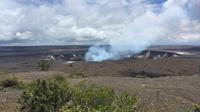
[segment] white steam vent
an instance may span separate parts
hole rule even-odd
[[[160,27],[159,21],[157,17],[158,16],[151,12],[147,12],[146,14],[142,16],[135,19],[134,21],[124,28],[124,30],[120,37],[114,39],[110,39],[109,42],[109,46],[105,46],[97,45],[91,47],[88,52],[87,52],[85,57],[86,61],[99,61],[110,60],[114,60],[126,57],[128,57],[136,53],[138,53],[140,52],[153,43],[158,37],[162,36],[162,27]]]
[[[166,38],[176,42],[176,39],[180,40],[180,37],[182,41],[188,41],[188,39],[192,36],[186,36],[189,34],[184,34],[184,31],[192,28],[187,24],[193,22],[191,21],[195,21],[193,17],[191,15],[192,10],[188,10],[193,6],[191,1],[189,0],[169,0],[164,3],[163,3],[161,7],[156,8],[144,9],[147,11],[142,12],[142,13],[126,23],[127,22],[125,22],[123,27],[119,33],[119,36],[110,39],[108,35],[107,39],[108,43],[104,43],[109,45],[109,47],[102,46],[98,45],[92,46],[88,51],[85,56],[86,61],[95,61],[114,60],[126,57],[142,51],[154,43],[158,40],[160,40],[165,41],[162,39]],[[191,7],[188,7],[188,3],[189,5]]]

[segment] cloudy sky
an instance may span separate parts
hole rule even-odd
[[[200,44],[200,0],[0,0],[0,45],[56,45],[79,44],[87,44],[108,43],[116,39],[122,38],[126,38],[124,32],[128,31],[131,32],[128,39],[135,40],[142,37],[145,41],[146,38],[154,36],[153,33],[157,33],[157,31],[163,32],[155,35],[156,39],[154,37],[152,44]],[[124,42],[119,44],[126,44],[125,40]]]

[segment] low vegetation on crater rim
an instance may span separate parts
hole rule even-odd
[[[23,91],[19,99],[19,102],[21,106],[21,111],[26,112],[80,112],[135,112],[136,110],[137,104],[137,100],[135,96],[132,96],[127,93],[121,93],[117,95],[112,88],[105,87],[94,85],[87,85],[83,82],[82,82],[77,85],[73,87],[69,86],[69,84],[65,79],[64,77],[60,76],[54,76],[56,77],[46,80],[38,80],[30,84],[26,85],[26,87],[21,91]]]

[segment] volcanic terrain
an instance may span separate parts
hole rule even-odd
[[[192,105],[200,103],[200,53],[200,46],[152,46],[140,53],[130,57],[119,60],[111,60],[99,62],[88,62],[84,60],[84,56],[90,46],[52,46],[10,47],[6,46],[4,47],[0,47],[0,77],[2,78],[6,75],[13,75],[27,82],[36,80],[37,78],[43,79],[57,75],[62,75],[67,78],[70,84],[74,85],[83,80],[86,80],[90,84],[107,85],[105,86],[113,87],[117,92],[126,91],[139,98],[138,108],[138,112],[186,112],[192,110]],[[21,91],[16,89],[8,88],[0,90],[0,108],[1,112],[15,112],[17,105],[17,99]],[[53,62],[49,70],[50,71],[40,71],[37,64],[41,59],[50,60]],[[84,77],[71,78],[70,75],[75,73],[84,74]]]

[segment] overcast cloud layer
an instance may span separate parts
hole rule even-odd
[[[128,37],[136,40],[141,38],[138,36],[144,36],[149,35],[149,42],[158,44],[160,43],[165,44],[189,44],[193,43],[198,44],[200,41],[200,0],[169,0],[165,2],[152,2],[145,0],[0,0],[0,45],[33,45],[76,44],[85,44],[108,43],[113,42],[113,40],[117,40],[127,35],[125,32],[130,29]],[[163,32],[156,35],[156,40],[153,36],[152,33],[157,32]],[[126,44],[127,39],[120,44]],[[134,28],[132,33],[130,28]],[[136,25],[134,21],[138,21]],[[139,35],[138,32],[142,32]],[[149,32],[152,27],[153,29]]]

